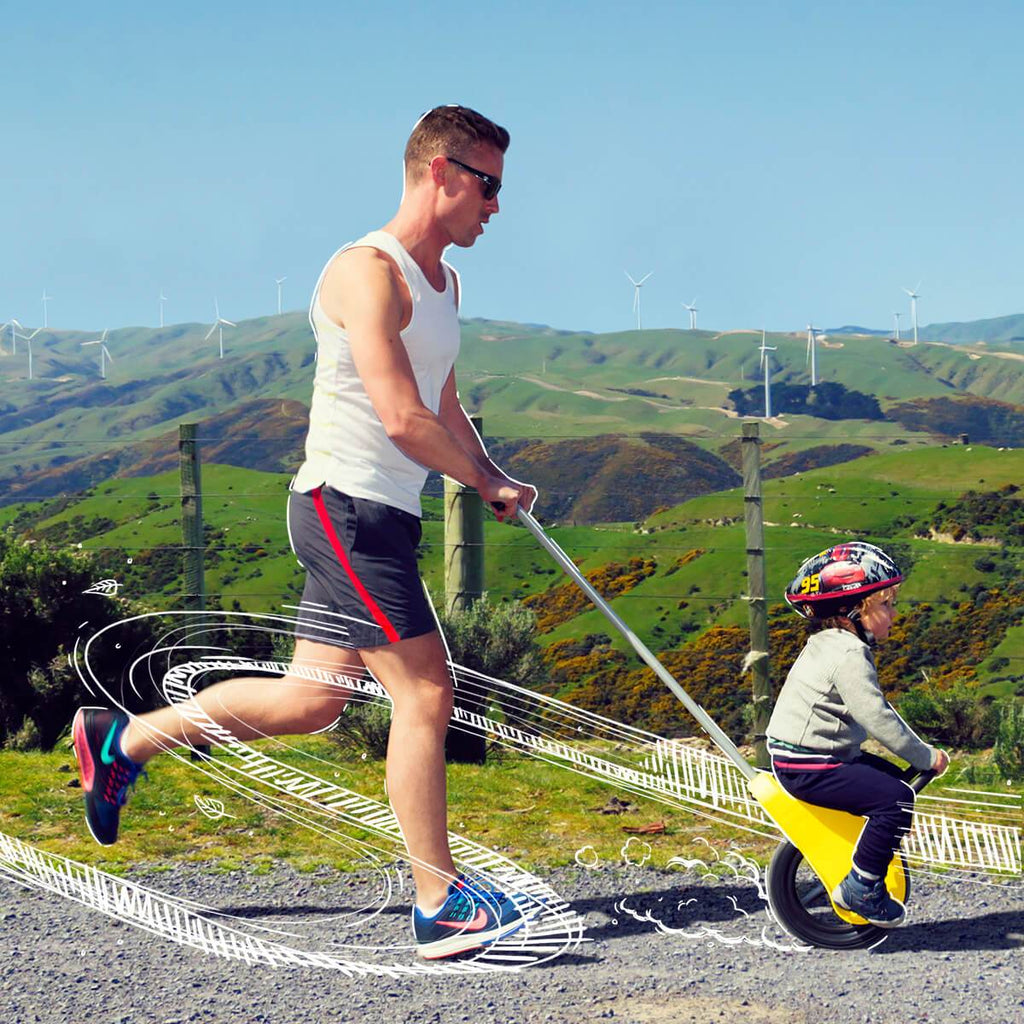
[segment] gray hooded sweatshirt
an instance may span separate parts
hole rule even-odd
[[[767,729],[769,738],[848,761],[859,756],[861,744],[869,735],[919,770],[928,770],[932,765],[936,752],[913,731],[887,702],[880,688],[871,649],[855,634],[843,629],[827,629],[811,635],[789,673],[777,701]]]

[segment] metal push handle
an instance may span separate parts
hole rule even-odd
[[[519,507],[517,511],[518,517],[539,542],[628,642],[640,657],[672,691],[694,717],[712,740],[748,779],[754,778],[757,772],[743,757],[734,743],[700,705],[695,702],[671,674],[593,587],[572,561],[546,533],[530,512]]]

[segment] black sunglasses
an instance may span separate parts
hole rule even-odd
[[[476,169],[458,160],[451,157],[447,157],[448,161],[481,180],[483,184],[482,194],[484,199],[489,201],[496,197],[502,186],[501,179]]]

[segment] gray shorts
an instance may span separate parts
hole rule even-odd
[[[376,647],[429,633],[439,628],[420,580],[415,552],[421,536],[420,518],[402,510],[371,500],[350,496],[325,485],[306,493],[293,491],[289,495],[288,520],[291,547],[307,573],[295,634],[297,638],[357,649]]]

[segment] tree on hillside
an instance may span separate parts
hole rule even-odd
[[[828,420],[856,419],[879,420],[885,419],[876,397],[846,387],[836,382],[823,382],[815,385],[774,384],[772,388],[772,407],[776,414],[804,414]],[[728,397],[740,415],[762,416],[764,405],[763,388],[754,387],[747,389],[736,389],[729,392]]]
[[[1007,484],[999,490],[978,492],[971,488],[951,503],[939,502],[930,518],[922,518],[919,522],[908,516],[907,526],[917,524],[916,535],[928,537],[932,531],[951,535],[956,542],[968,538],[977,542],[986,537],[994,537],[1010,544],[1021,544],[1024,540],[1024,502],[1019,495],[1020,487],[1015,484]]]

